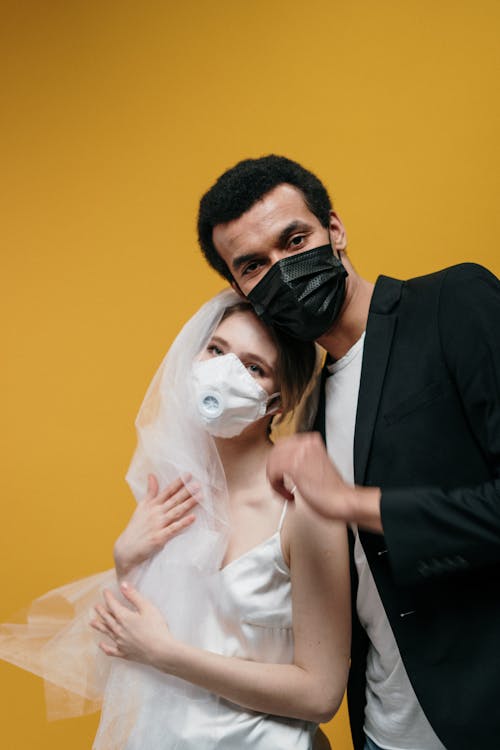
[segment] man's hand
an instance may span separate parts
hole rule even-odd
[[[198,486],[188,482],[189,477],[179,478],[159,493],[158,483],[154,475],[148,475],[148,494],[138,505],[126,528],[115,543],[114,554],[116,570],[118,578],[128,576],[131,570],[163,547],[171,538],[193,523],[195,515],[190,512],[197,503]]]
[[[343,480],[328,455],[319,433],[302,433],[278,441],[271,451],[268,461],[267,471],[269,480],[274,489],[287,499],[293,500],[293,491],[287,490],[286,485],[293,484],[304,500],[317,512],[325,517],[348,521],[353,491]]]
[[[289,501],[294,499],[293,492],[286,488],[293,484],[305,502],[318,513],[324,517],[345,522],[354,522],[372,531],[382,531],[380,516],[380,490],[376,488],[353,487],[345,483],[334,464],[329,458],[323,441],[319,433],[301,433],[278,441],[271,451],[268,459],[267,474],[272,487]]]

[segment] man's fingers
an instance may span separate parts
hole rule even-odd
[[[267,476],[270,483],[274,490],[288,500],[294,500],[293,492],[288,488],[295,485],[293,481],[290,482],[290,471],[293,459],[292,451],[287,450],[288,446],[280,443],[271,450],[267,464]],[[289,478],[287,483],[287,476]]]
[[[273,480],[269,480],[271,485],[275,491],[288,501],[294,501],[294,495],[292,491],[288,490],[285,485],[283,477],[277,478]]]
[[[311,459],[325,450],[321,438],[318,433],[304,433],[281,439],[277,443],[270,452],[267,464],[267,476],[272,487],[287,500],[293,500],[295,485],[300,486],[300,481],[306,474],[317,471]]]

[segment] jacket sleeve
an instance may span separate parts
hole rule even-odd
[[[396,580],[402,584],[413,584],[438,576],[452,574],[485,565],[500,564],[500,284],[497,278],[483,267],[471,263],[449,269],[441,289],[438,324],[443,355],[451,377],[457,388],[468,423],[486,463],[490,468],[491,480],[474,487],[459,487],[449,491],[436,487],[430,487],[382,490],[381,515],[391,565]]]

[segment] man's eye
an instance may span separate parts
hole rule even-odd
[[[258,269],[262,262],[258,261],[252,261],[252,262],[246,265],[243,270],[242,275],[245,275],[250,274],[254,272]]]
[[[296,248],[301,247],[305,240],[305,236],[303,235],[297,235],[293,237],[292,237],[289,243],[291,247],[295,249]]]

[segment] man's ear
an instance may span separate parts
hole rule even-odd
[[[330,213],[330,224],[329,228],[330,240],[333,248],[339,253],[346,250],[347,246],[347,237],[345,228],[341,220],[333,210]]]
[[[235,292],[239,294],[242,298],[246,300],[246,298],[245,296],[234,279],[230,282],[230,285]]]

